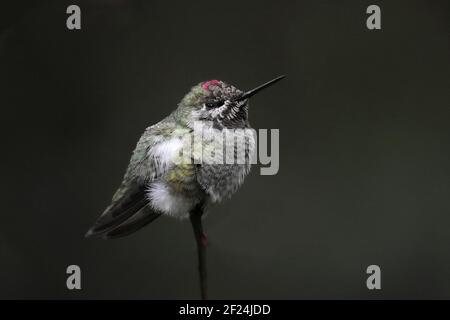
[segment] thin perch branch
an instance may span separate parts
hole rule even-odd
[[[200,282],[201,297],[204,301],[208,299],[207,288],[207,276],[206,253],[206,237],[203,231],[202,221],[203,209],[203,205],[198,205],[190,214],[190,218],[193,229],[196,242],[197,245],[198,261],[199,278]]]

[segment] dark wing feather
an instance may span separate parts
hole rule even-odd
[[[138,230],[158,217],[160,213],[154,212],[151,214],[138,213],[143,209],[147,209],[148,201],[146,194],[146,188],[149,182],[157,178],[162,173],[158,171],[158,165],[149,155],[152,147],[165,140],[167,134],[172,132],[174,128],[174,122],[169,117],[155,125],[148,128],[146,130],[139,140],[131,158],[130,162],[121,185],[113,197],[111,205],[106,209],[86,235],[87,237],[95,235],[103,235],[107,238],[112,238],[127,235]]]
[[[145,206],[147,205],[148,201],[145,194],[145,187],[137,184],[131,184],[118,190],[114,200],[111,204],[98,219],[86,235],[86,237],[107,233],[111,230],[115,229],[135,214]]]
[[[139,212],[134,215],[117,227],[106,233],[104,236],[107,239],[112,239],[124,237],[129,235],[139,230],[147,225],[160,216],[161,216],[161,213],[153,211],[150,207],[146,206],[147,207],[142,208]]]

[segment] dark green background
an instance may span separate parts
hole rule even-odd
[[[106,206],[119,183],[134,145],[146,126],[156,123],[169,113],[193,84],[209,79],[222,79],[246,90],[279,74],[288,74],[285,80],[251,101],[250,120],[255,128],[280,128],[280,170],[277,176],[261,176],[256,167],[240,191],[229,201],[213,209],[205,222],[210,241],[209,254],[210,298],[294,299],[318,298],[450,298],[450,199],[449,64],[450,8],[449,1],[251,1],[56,1],[2,2],[0,21],[0,100],[2,125],[0,247],[0,298],[198,298],[195,246],[189,223],[162,218],[131,237],[114,241],[83,238],[84,233]],[[72,263],[82,267],[82,291],[67,291],[65,268]],[[66,30],[66,7],[71,3],[82,6],[82,31]],[[382,291],[366,290],[366,268],[373,263],[382,266]],[[372,3],[382,8],[382,31],[367,31],[365,9]]]

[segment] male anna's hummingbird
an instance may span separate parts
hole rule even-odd
[[[254,147],[254,137],[249,128],[248,114],[249,98],[261,90],[284,78],[280,76],[252,90],[245,92],[222,81],[212,80],[200,83],[192,88],[170,115],[158,123],[147,128],[139,140],[132,156],[121,185],[114,195],[111,203],[87,233],[86,236],[100,235],[108,239],[122,237],[135,232],[162,215],[166,215],[181,218],[190,217],[198,247],[202,298],[206,298],[206,276],[205,253],[206,237],[203,232],[201,217],[210,203],[218,202],[232,195],[242,183],[250,168],[250,154]],[[218,133],[232,130],[239,132],[237,136],[243,137],[244,144],[245,156],[244,162],[236,163],[213,163],[209,161],[201,161],[202,154],[191,142],[200,140],[200,146],[206,151],[223,155],[224,145],[217,142]],[[190,150],[188,161],[177,161],[183,149]],[[237,148],[233,146],[224,152],[236,160]],[[195,127],[200,124],[202,128],[201,137]]]

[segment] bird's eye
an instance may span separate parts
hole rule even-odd
[[[206,102],[205,105],[207,108],[216,108],[222,106],[224,102],[220,100],[217,101],[214,101]]]

